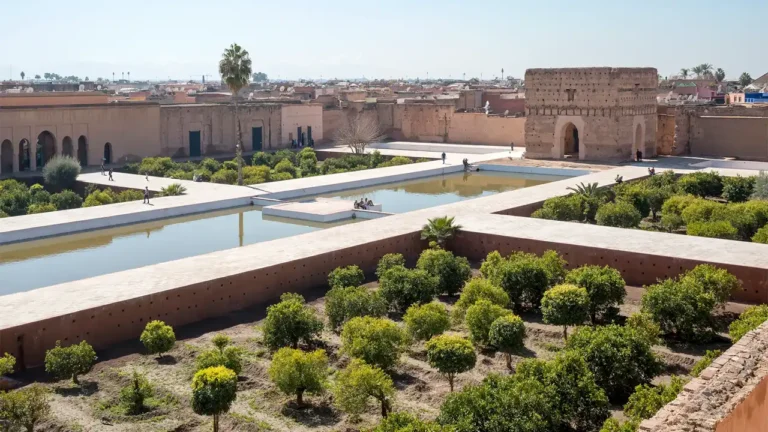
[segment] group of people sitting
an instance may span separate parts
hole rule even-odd
[[[354,205],[354,209],[361,209],[366,210],[373,206],[374,204],[372,200],[364,198],[361,198],[359,201],[355,199]]]

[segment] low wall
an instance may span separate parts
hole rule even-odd
[[[692,118],[691,151],[691,155],[700,156],[738,157],[743,159],[768,160],[768,118],[760,117],[735,117],[704,116]]]
[[[448,143],[467,143],[485,145],[495,145],[508,146],[513,142],[519,146],[525,146],[525,126],[526,118],[522,117],[518,118],[511,117],[487,116],[483,113],[454,113],[450,119],[448,131]]]

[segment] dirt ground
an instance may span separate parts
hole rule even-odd
[[[212,430],[212,418],[195,415],[190,407],[191,385],[196,353],[212,347],[211,338],[218,333],[225,334],[246,351],[243,370],[239,377],[238,396],[229,414],[222,416],[222,431],[351,431],[364,430],[379,421],[378,408],[373,404],[360,422],[355,422],[333,407],[331,394],[304,397],[309,406],[298,410],[291,397],[280,393],[270,381],[267,374],[271,355],[261,342],[262,336],[259,327],[265,315],[265,307],[261,306],[176,329],[177,342],[173,350],[162,359],[146,354],[138,341],[123,344],[98,353],[99,361],[89,373],[81,377],[82,386],[76,389],[68,382],[50,382],[42,370],[33,370],[15,377],[25,383],[33,381],[43,382],[54,391],[52,398],[52,418],[38,429],[46,431],[166,431],[187,432]],[[393,376],[397,390],[395,409],[408,411],[425,418],[434,418],[449,391],[448,382],[427,364],[424,343],[414,345],[402,358]],[[563,347],[562,328],[542,323],[540,313],[523,314],[527,332],[524,351],[513,359],[514,364],[526,358],[551,358]],[[124,416],[114,409],[120,389],[134,370],[144,373],[155,388],[155,409],[138,416]],[[664,383],[672,374],[686,374],[707,349],[726,349],[731,343],[724,336],[709,344],[693,346],[670,344],[654,348],[668,367],[655,381]],[[480,381],[491,372],[508,374],[502,355],[489,351],[480,351],[475,369],[457,377],[457,389]],[[332,369],[337,370],[347,365],[348,359],[339,354],[340,337],[326,329],[316,345],[327,350]],[[627,299],[621,310],[623,317],[639,310],[642,288],[627,287]],[[308,302],[324,318],[323,290],[305,293]],[[724,324],[733,319],[745,306],[734,304],[729,306],[723,315]],[[449,309],[457,298],[441,297]],[[454,327],[451,331],[467,334],[463,325]],[[615,415],[620,416],[621,406],[612,408]],[[367,286],[373,288],[378,284],[372,281]]]

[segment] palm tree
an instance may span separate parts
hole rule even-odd
[[[219,64],[219,71],[223,80],[232,92],[232,97],[235,109],[236,156],[238,167],[238,186],[243,184],[242,166],[243,164],[239,114],[237,101],[238,93],[241,89],[247,86],[252,73],[252,63],[248,52],[234,42],[230,47],[225,50]]]
[[[721,68],[718,68],[715,72],[714,76],[717,83],[722,83],[724,80],[726,75],[725,71]]]
[[[708,63],[703,63],[692,68],[691,70],[696,74],[697,78],[708,78],[713,76],[713,65]]]
[[[680,72],[680,76],[684,79],[685,79],[688,77],[690,70],[686,68],[681,68]]]
[[[459,224],[454,225],[454,217],[443,216],[427,220],[429,222],[422,227],[421,238],[423,240],[435,241],[439,246],[443,246],[445,242],[455,235],[455,233],[462,228]]]
[[[575,187],[571,187],[565,188],[579,195],[587,197],[595,197],[599,195],[601,191],[598,187],[598,182],[584,184],[583,182]]]

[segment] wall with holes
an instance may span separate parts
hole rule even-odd
[[[561,254],[568,263],[568,268],[572,269],[584,265],[607,265],[620,271],[627,284],[633,286],[641,286],[653,284],[662,279],[675,277],[685,271],[707,262],[663,256],[656,256],[647,254],[604,249],[564,243],[543,241],[461,231],[454,242],[454,252],[473,261],[482,261],[491,251],[498,251],[504,256],[516,251],[531,252],[539,255],[550,248]],[[733,300],[741,302],[762,303],[768,302],[768,290],[762,288],[768,278],[768,269],[760,268],[718,264],[718,267],[724,268],[741,280],[745,289],[732,295]]]
[[[292,261],[269,267],[246,269],[236,275],[202,282],[62,316],[17,327],[0,330],[0,351],[15,355],[19,368],[40,366],[44,359],[45,351],[53,347],[58,339],[65,346],[86,340],[98,350],[122,341],[137,340],[148,321],[159,319],[172,326],[184,325],[249,307],[274,303],[285,292],[301,292],[327,285],[327,274],[338,266],[359,265],[369,277],[374,277],[374,271],[380,257],[387,253],[400,252],[410,261],[415,261],[423,247],[418,233],[412,233]]]

